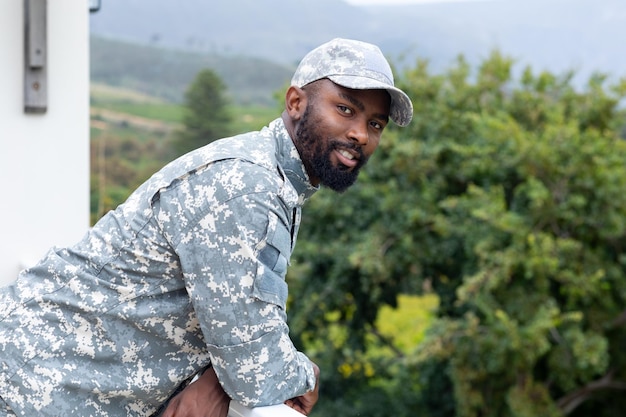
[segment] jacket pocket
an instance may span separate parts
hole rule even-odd
[[[291,247],[291,236],[289,231],[273,212],[269,212],[266,239],[257,246],[257,256],[258,260],[257,273],[254,283],[253,292],[253,296],[263,301],[275,304],[284,310],[286,306],[288,291],[288,287],[285,281],[285,277],[289,262]]]

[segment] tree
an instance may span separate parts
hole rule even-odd
[[[185,94],[185,105],[186,111],[183,117],[184,129],[178,132],[174,141],[174,147],[178,155],[200,147],[220,138],[228,136],[232,133],[231,128],[232,117],[228,107],[229,103],[225,93],[226,87],[217,74],[212,69],[206,69],[199,72]]]
[[[427,121],[415,124],[413,133],[431,150],[422,164],[427,180],[442,185],[436,194],[437,207],[432,213],[439,242],[455,249],[447,254],[456,266],[454,274],[440,261],[430,265],[436,288],[442,297],[442,319],[433,328],[430,342],[421,347],[423,354],[444,362],[454,388],[458,416],[558,416],[575,413],[580,405],[609,390],[626,388],[622,354],[616,353],[624,335],[624,325],[617,325],[625,306],[624,258],[621,251],[626,241],[626,202],[623,190],[626,185],[626,143],[618,136],[625,119],[618,106],[626,91],[623,82],[606,87],[606,77],[595,74],[581,94],[571,86],[572,73],[559,78],[545,72],[536,76],[527,68],[518,86],[511,79],[512,62],[496,53],[480,67],[474,86],[457,78],[465,69],[449,75],[454,83],[443,83],[434,100],[453,110],[426,114]],[[594,415],[603,415],[601,409],[611,410],[605,394],[602,407],[594,404]],[[448,128],[457,120],[462,120],[463,132]],[[447,278],[449,285],[438,285],[438,276]],[[441,130],[432,131],[433,122]],[[420,188],[433,188],[425,182]]]
[[[475,75],[462,57],[446,74],[430,75],[427,63],[420,62],[401,79],[415,106],[415,119],[406,130],[391,130],[354,188],[337,205],[333,195],[323,192],[310,202],[300,231],[302,238],[288,278],[294,301],[290,319],[296,340],[325,370],[321,397],[344,415],[381,415],[370,399],[393,415],[458,416],[586,416],[592,408],[594,416],[609,416],[626,406],[623,396],[610,394],[626,388],[625,353],[622,347],[626,337],[626,163],[626,143],[620,136],[625,120],[619,104],[626,95],[626,81],[608,85],[607,77],[596,73],[580,91],[573,86],[574,73],[558,76],[525,68],[519,80],[513,80],[513,62],[496,51],[480,65]],[[433,291],[439,297],[438,315],[424,341],[410,350],[398,350],[393,338],[381,336],[375,323],[382,305],[396,306],[398,294],[421,294]],[[357,371],[343,377],[337,371],[347,364]],[[372,353],[386,346],[395,354],[382,356]]]

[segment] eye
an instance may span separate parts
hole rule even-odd
[[[381,123],[377,121],[373,121],[369,123],[374,129],[379,130],[383,130],[385,126]]]
[[[337,106],[340,112],[347,115],[351,115],[353,113],[352,109],[346,106],[342,105],[339,105]]]

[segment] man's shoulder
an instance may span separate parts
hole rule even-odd
[[[176,188],[179,184],[192,182],[197,186],[207,185],[211,182],[218,181],[232,182],[232,186],[237,183],[238,178],[243,181],[239,184],[247,183],[246,190],[253,185],[258,188],[264,182],[269,187],[274,188],[284,181],[284,174],[279,160],[281,141],[285,139],[281,137],[281,123],[272,122],[269,126],[257,131],[249,132],[226,138],[220,139],[186,154],[171,162],[157,172],[136,191],[135,196],[146,195],[149,200],[157,192],[167,189]]]
[[[203,165],[222,160],[229,159],[235,159],[247,161],[270,168],[276,167],[276,155],[277,141],[270,129],[265,128],[259,131],[249,132],[218,140],[193,152],[198,152],[199,159]]]
[[[263,129],[259,131],[249,132],[217,140],[179,157],[162,168],[155,176],[167,181],[175,180],[197,171],[206,169],[210,166],[220,162],[243,160],[269,168],[275,167],[276,155],[276,142],[269,129]]]
[[[282,182],[282,176],[277,155],[277,141],[270,129],[265,128],[259,131],[245,133],[218,140],[195,150],[177,159],[164,168],[156,177],[160,177],[161,188],[175,186],[180,183],[192,183],[196,186],[214,186],[218,184],[231,188],[236,186],[241,191],[260,187],[264,184],[269,187],[274,188],[278,182]]]

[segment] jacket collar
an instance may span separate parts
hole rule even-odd
[[[286,175],[298,193],[301,205],[316,192],[319,188],[312,185],[303,163],[293,141],[288,132],[282,119],[278,118],[269,124],[268,128],[271,130],[277,142],[276,150],[276,156]]]

